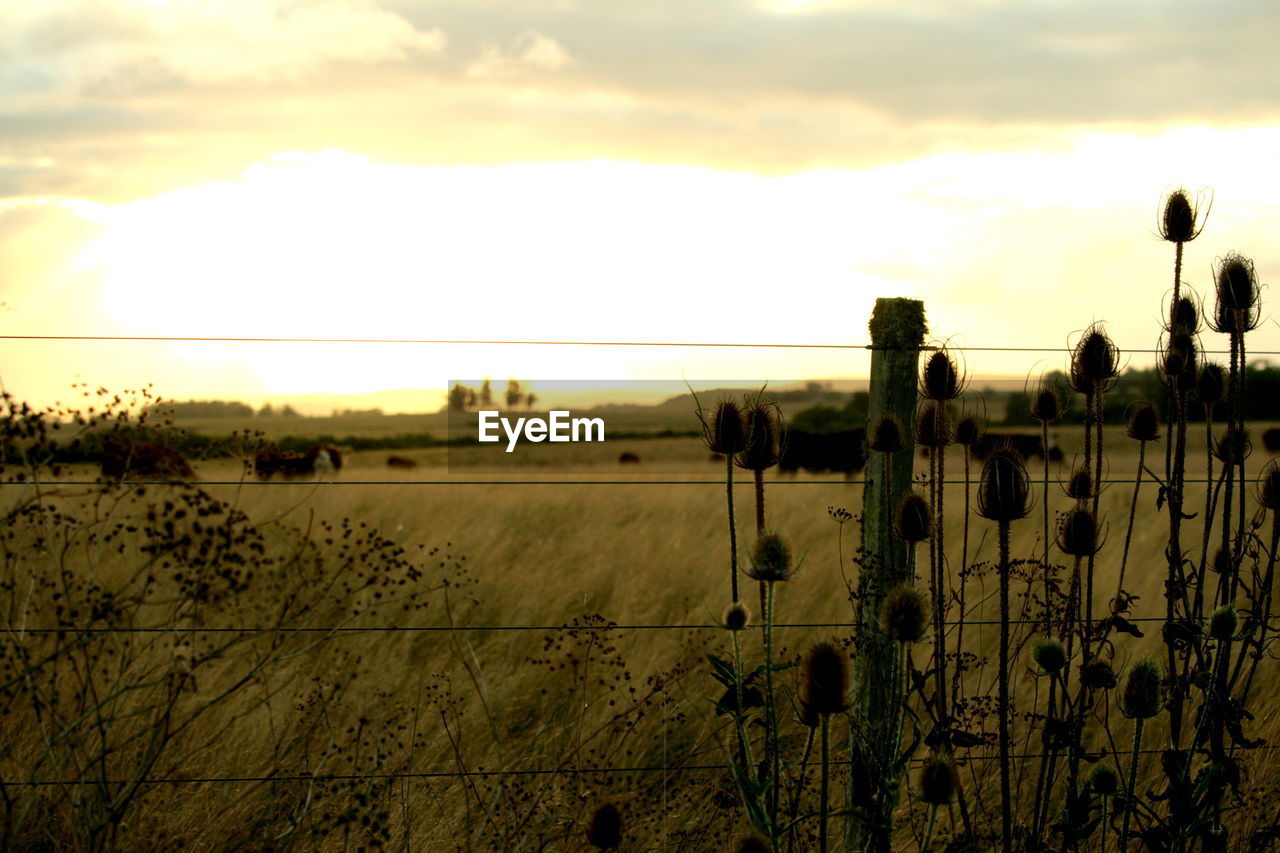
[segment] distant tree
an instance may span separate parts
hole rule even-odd
[[[508,409],[516,409],[521,403],[524,398],[520,383],[514,379],[509,379],[507,383],[505,393],[506,405]]]
[[[528,409],[533,410],[536,404],[537,395],[531,392],[526,395],[525,402]]]
[[[478,395],[475,389],[467,388],[466,405],[466,409],[476,409],[478,402]]]
[[[460,383],[455,383],[450,389],[448,395],[448,406],[450,411],[461,412],[466,410],[470,390],[464,385]]]
[[[258,410],[257,415],[260,417],[272,417],[276,415],[276,411],[270,402],[262,404],[264,405]]]
[[[493,400],[492,389],[490,380],[487,376],[482,382],[479,393],[479,402],[482,407],[487,408],[491,407]]]
[[[280,416],[291,417],[298,417],[299,413],[289,404],[285,404],[280,411]]]

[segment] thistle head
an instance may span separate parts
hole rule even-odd
[[[709,418],[703,418],[704,439],[711,452],[725,455],[737,454],[746,447],[746,430],[741,407],[734,400],[721,400],[715,406]]]
[[[1159,233],[1164,240],[1175,243],[1183,243],[1192,241],[1199,235],[1204,226],[1212,202],[1211,195],[1202,206],[1201,199],[1205,193],[1192,193],[1180,187],[1166,193],[1162,198],[1159,221]]]
[[[1047,385],[1042,385],[1035,394],[1030,405],[1030,414],[1036,420],[1044,424],[1056,422],[1062,416],[1064,408],[1061,396],[1055,387]]]
[[[901,423],[894,416],[886,414],[880,417],[874,426],[868,441],[868,446],[871,450],[886,454],[891,454],[902,450],[906,446]]]
[[[1100,546],[1097,520],[1091,510],[1084,506],[1077,506],[1067,511],[1059,522],[1057,539],[1059,547],[1063,552],[1071,556],[1086,557],[1097,552]]]
[[[997,449],[985,461],[978,486],[977,503],[978,513],[990,521],[1007,522],[1025,517],[1029,513],[1030,497],[1030,483],[1022,457],[1010,449]]]
[[[918,642],[925,634],[929,618],[929,607],[923,595],[913,586],[904,583],[895,587],[888,592],[883,603],[882,620],[884,631],[894,641],[900,643]]]
[[[748,402],[743,412],[743,420],[745,427],[745,442],[741,451],[736,454],[735,462],[739,467],[753,471],[763,471],[776,465],[781,457],[779,412],[777,405],[759,400]]]
[[[603,850],[615,849],[621,845],[622,839],[622,823],[620,811],[614,804],[609,803],[599,807],[594,814],[587,831],[587,840],[593,847]]]
[[[1118,349],[1100,324],[1095,324],[1086,329],[1073,350],[1070,368],[1070,380],[1073,388],[1079,393],[1090,394],[1107,390],[1120,370]]]
[[[841,713],[848,708],[847,696],[849,684],[847,657],[837,646],[829,642],[823,642],[815,645],[810,649],[804,664],[803,703],[813,713],[824,716]]]
[[[932,353],[925,363],[920,382],[920,393],[924,399],[935,401],[944,401],[956,399],[963,390],[963,383],[960,372],[951,353],[944,347]]]
[[[1233,605],[1224,605],[1213,613],[1210,619],[1209,633],[1212,638],[1219,641],[1231,640],[1235,635],[1238,627],[1238,615]]]
[[[1136,663],[1129,671],[1125,684],[1121,706],[1123,711],[1127,716],[1138,719],[1149,719],[1159,714],[1163,707],[1163,696],[1162,677],[1157,664],[1149,658],[1144,658]]]
[[[923,446],[936,449],[943,448],[951,442],[952,436],[946,411],[939,412],[937,406],[927,405],[920,409],[917,416],[915,435],[918,443]]]
[[[932,513],[928,502],[915,491],[906,493],[899,505],[895,521],[895,531],[899,537],[911,544],[922,542],[931,536],[933,527]]]
[[[1126,425],[1126,433],[1130,438],[1140,442],[1154,441],[1160,439],[1160,425],[1158,413],[1154,405],[1148,402],[1141,402],[1134,406],[1128,413]]]
[[[919,775],[919,786],[920,798],[925,804],[937,806],[949,804],[954,800],[958,786],[958,778],[953,764],[947,760],[934,755],[925,760]]]
[[[745,573],[753,579],[761,581],[787,581],[793,576],[792,558],[790,547],[784,538],[776,532],[764,531],[756,542],[751,554],[751,564],[744,569]]]
[[[977,443],[981,440],[983,432],[980,424],[975,416],[965,416],[958,421],[955,428],[955,441],[965,447],[970,447]]]
[[[1036,640],[1032,647],[1032,658],[1041,671],[1047,674],[1053,674],[1062,670],[1067,665],[1067,656],[1065,648],[1061,641],[1052,637],[1041,637]]]
[[[726,610],[722,620],[723,627],[731,631],[739,631],[745,629],[749,624],[750,619],[749,612],[744,604],[741,601],[732,603]]]

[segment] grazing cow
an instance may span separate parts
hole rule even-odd
[[[340,470],[343,463],[341,452],[336,448],[325,445],[314,445],[305,453],[294,453],[271,449],[259,451],[254,457],[251,463],[252,469],[259,479],[266,481],[277,475],[285,479],[297,479],[311,476],[319,472]]]
[[[175,449],[149,442],[114,438],[106,438],[103,443],[101,466],[103,478],[110,481],[118,481],[130,476],[139,478],[172,481],[190,480],[194,478],[194,472],[183,456]]]
[[[386,463],[388,467],[400,469],[413,469],[419,465],[414,459],[402,456],[392,455],[387,458]]]
[[[641,460],[638,454],[631,452],[624,452],[620,454],[618,461],[621,464],[639,464]]]
[[[985,459],[998,448],[1008,448],[1014,450],[1025,460],[1035,456],[1046,458],[1041,436],[1032,434],[1002,433],[987,432],[971,449],[973,454],[978,459]],[[1050,461],[1062,461],[1064,455],[1051,434],[1049,442],[1048,457]]]
[[[847,478],[864,468],[866,463],[865,441],[867,436],[864,428],[830,433],[811,433],[794,430],[787,430],[778,469],[783,473],[791,474],[802,468],[812,473],[831,472],[843,472]]]
[[[1280,453],[1280,428],[1273,427],[1264,431],[1262,435],[1262,439],[1265,449],[1272,454]]]

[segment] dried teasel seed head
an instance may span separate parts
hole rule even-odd
[[[728,630],[733,631],[739,631],[744,629],[748,626],[750,621],[749,612],[746,607],[742,602],[735,602],[728,607],[723,617],[722,622],[723,626]]]
[[[1149,719],[1159,714],[1163,707],[1163,696],[1162,677],[1157,664],[1149,658],[1144,658],[1136,663],[1129,671],[1123,693],[1122,709],[1128,716],[1139,719]]]
[[[620,846],[622,839],[622,823],[620,810],[614,804],[609,803],[599,807],[594,814],[587,832],[587,840],[595,848],[604,850],[615,849]]]
[[[751,836],[740,841],[735,849],[735,853],[771,853],[771,848],[767,842],[755,836]]]
[[[1219,548],[1215,553],[1211,564],[1211,568],[1214,573],[1221,575],[1229,575],[1232,570],[1233,558],[1229,549],[1225,548]]]
[[[1253,261],[1237,253],[1230,253],[1220,260],[1215,280],[1216,284],[1218,302],[1225,310],[1251,312],[1257,305],[1260,293]]]
[[[921,395],[926,399],[936,401],[945,401],[957,398],[962,390],[962,384],[958,368],[950,353],[944,348],[933,352],[926,361],[922,374],[920,386]]]
[[[918,443],[925,447],[934,448],[942,448],[950,444],[952,437],[946,411],[939,413],[937,406],[929,405],[920,409],[917,416],[915,436]]]
[[[1066,491],[1068,496],[1077,501],[1083,501],[1093,497],[1093,478],[1088,469],[1083,467],[1075,470],[1069,478]]]
[[[752,563],[743,570],[752,578],[761,581],[786,581],[792,577],[792,560],[790,546],[780,534],[766,530],[758,539],[752,551]]]
[[[1096,518],[1090,510],[1083,506],[1077,506],[1067,511],[1059,522],[1057,539],[1059,547],[1064,553],[1073,556],[1084,557],[1096,553],[1099,547],[1099,532]]]
[[[734,400],[722,400],[717,403],[705,428],[705,438],[707,446],[712,452],[724,455],[731,455],[742,451],[746,445],[746,429],[741,408]]]
[[[809,651],[804,664],[803,704],[814,713],[822,716],[841,713],[848,708],[847,695],[849,685],[847,657],[835,644],[823,642],[814,645]]]
[[[953,763],[939,757],[929,757],[924,763],[919,774],[919,784],[920,798],[925,804],[938,806],[952,803],[958,787],[957,775]]]
[[[927,540],[932,535],[933,521],[930,506],[922,496],[914,492],[908,492],[903,498],[899,505],[895,521],[895,531],[900,538],[909,543],[913,544]]]
[[[962,446],[970,447],[977,443],[981,440],[983,432],[981,426],[976,417],[972,416],[965,416],[958,421],[955,428],[955,441]]]
[[[1089,394],[1106,389],[1119,371],[1119,351],[1100,324],[1095,324],[1086,330],[1074,348],[1070,368],[1070,377],[1073,388],[1080,393]]]
[[[1052,637],[1037,638],[1032,647],[1032,657],[1038,667],[1046,674],[1053,674],[1063,669],[1067,663],[1067,656],[1065,648],[1060,640]]]
[[[1164,198],[1160,220],[1160,234],[1164,240],[1176,243],[1191,242],[1199,233],[1204,223],[1198,223],[1199,212],[1190,195],[1185,189],[1179,188],[1168,193]]]
[[[1171,332],[1179,332],[1194,335],[1199,331],[1199,310],[1195,301],[1192,297],[1184,295],[1178,298],[1173,306],[1171,314]]]
[[[1091,774],[1089,780],[1089,784],[1092,790],[1102,796],[1112,796],[1119,788],[1119,778],[1115,769],[1110,764],[1097,764]]]
[[[891,415],[882,415],[875,424],[868,442],[868,448],[879,453],[891,454],[901,451],[905,446],[904,438],[901,423]]]
[[[1116,687],[1117,683],[1115,674],[1110,662],[1103,660],[1095,660],[1080,666],[1080,674],[1081,684],[1090,689],[1108,690]]]
[[[1007,522],[1025,517],[1029,513],[1030,491],[1030,482],[1021,456],[1009,449],[997,449],[985,461],[978,485],[977,503],[978,513],[990,521]]]
[[[748,404],[742,413],[745,426],[745,446],[735,457],[735,464],[744,469],[754,471],[764,471],[776,465],[781,458],[780,427],[777,407],[773,404],[761,401],[755,401]]]
[[[1215,405],[1223,400],[1229,381],[1226,369],[1222,364],[1210,362],[1202,365],[1197,373],[1196,393],[1201,403],[1206,406],[1211,406]]]
[[[914,587],[904,583],[893,588],[887,593],[883,604],[882,619],[884,631],[894,641],[900,643],[918,642],[925,634],[929,619],[929,607],[923,595]]]
[[[1261,473],[1259,478],[1258,499],[1261,506],[1274,512],[1280,512],[1280,465],[1273,459],[1268,462]]]
[[[1160,424],[1157,410],[1151,403],[1143,402],[1136,405],[1129,413],[1126,426],[1126,432],[1129,437],[1140,442],[1156,441],[1160,436]]]
[[[1213,613],[1210,619],[1209,634],[1213,639],[1221,641],[1229,640],[1235,636],[1238,626],[1238,616],[1233,605],[1224,605]]]
[[[1218,439],[1213,450],[1214,456],[1226,465],[1237,464],[1250,455],[1252,448],[1248,435],[1247,428],[1237,426],[1228,427]]]
[[[1063,413],[1063,403],[1061,397],[1055,388],[1048,386],[1041,386],[1035,394],[1030,407],[1030,414],[1034,419],[1043,423],[1052,423],[1060,419]]]

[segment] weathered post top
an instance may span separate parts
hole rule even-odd
[[[927,331],[923,301],[907,298],[878,298],[868,325],[873,349],[914,349],[922,346]]]

